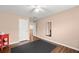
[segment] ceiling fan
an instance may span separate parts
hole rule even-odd
[[[46,9],[45,6],[41,5],[34,5],[30,7],[34,8],[30,11],[32,12],[36,12],[36,13],[44,11]]]

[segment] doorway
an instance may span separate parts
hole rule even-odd
[[[19,22],[19,41],[29,40],[29,19],[20,19]]]

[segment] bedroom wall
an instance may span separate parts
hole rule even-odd
[[[74,49],[79,50],[79,6],[74,8],[73,8],[69,10],[64,11],[54,15],[52,15],[48,17],[41,19],[37,21],[37,36],[44,39],[49,41],[52,42],[66,46]],[[48,21],[48,19],[51,19],[52,25],[52,37],[45,36],[47,35],[45,33],[46,29],[46,24]]]
[[[0,32],[9,33],[10,40],[10,44],[11,44],[19,42],[19,20],[24,18],[20,16],[15,15],[17,14],[5,12],[0,12]]]

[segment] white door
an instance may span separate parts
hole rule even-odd
[[[33,23],[33,35],[37,36],[36,35],[36,23]]]
[[[19,41],[29,40],[29,20],[21,19],[19,21]]]

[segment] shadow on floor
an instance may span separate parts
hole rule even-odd
[[[38,41],[31,42],[17,47],[11,49],[11,52],[14,53],[50,53],[55,47],[56,49],[56,45],[49,43],[43,40],[36,40]]]

